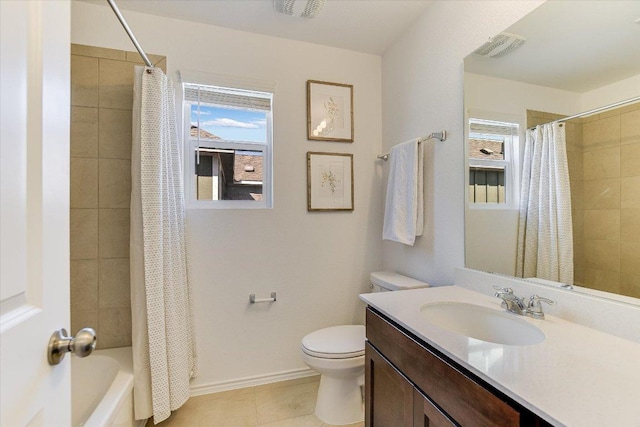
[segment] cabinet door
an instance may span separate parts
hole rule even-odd
[[[526,425],[522,419],[520,412],[483,385],[464,374],[458,365],[453,365],[424,344],[417,341],[378,313],[368,307],[366,322],[367,338],[371,345],[419,389],[441,408],[452,419],[459,425],[478,427],[510,427]]]
[[[366,343],[365,362],[365,427],[413,427],[413,409],[414,389],[413,385],[368,343]]]
[[[456,425],[442,412],[425,396],[417,389],[414,388],[414,422],[413,427],[451,427]]]

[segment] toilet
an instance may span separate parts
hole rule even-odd
[[[312,369],[321,375],[315,412],[316,416],[325,423],[335,425],[345,425],[362,421],[364,417],[362,388],[364,381],[365,325],[341,325],[318,330],[307,335],[301,340],[302,360]],[[429,287],[428,283],[414,279],[392,272],[375,272],[370,274],[371,292],[393,291]]]

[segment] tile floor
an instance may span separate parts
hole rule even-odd
[[[161,427],[272,427],[331,427],[318,419],[314,414],[315,404],[319,383],[319,376],[305,378],[258,386],[218,393],[192,397],[178,410],[173,413],[171,417],[157,425]],[[348,427],[364,427],[364,422],[348,425]],[[152,425],[151,419],[147,424]]]

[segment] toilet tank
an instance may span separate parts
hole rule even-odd
[[[372,292],[379,292],[412,289],[423,288],[431,286],[428,283],[411,278],[394,272],[384,271],[380,272],[372,272],[370,275],[370,280]]]

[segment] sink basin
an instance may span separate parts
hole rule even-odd
[[[420,309],[424,319],[441,328],[483,341],[507,345],[530,345],[542,342],[545,338],[544,333],[538,328],[513,314],[477,305],[457,302],[440,302],[422,305]]]

